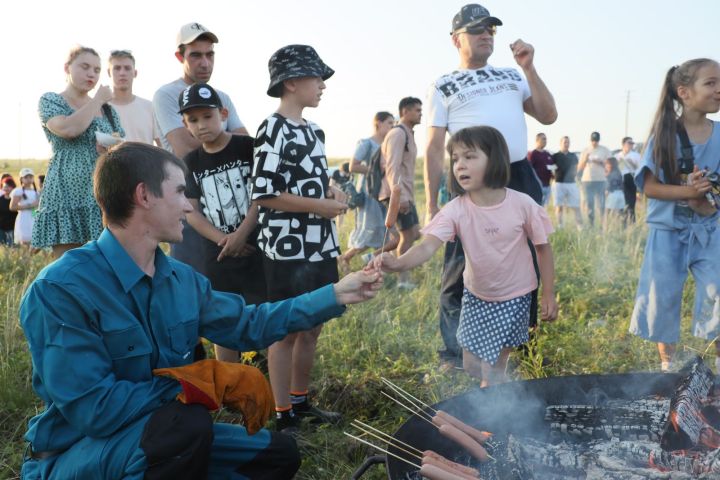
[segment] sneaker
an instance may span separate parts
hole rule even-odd
[[[342,415],[338,412],[328,411],[322,410],[312,405],[307,405],[309,406],[303,409],[296,409],[294,407],[295,418],[309,418],[311,423],[316,424],[321,423],[338,424],[342,419]]]
[[[278,432],[295,437],[300,431],[301,419],[298,415],[284,415],[276,419],[275,426],[275,430]]]

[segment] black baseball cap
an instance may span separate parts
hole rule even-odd
[[[600,133],[595,131],[591,133],[591,138],[590,136],[591,141],[599,141],[600,139]]]
[[[454,17],[452,23],[452,32],[454,32],[461,28],[483,24],[494,25],[498,26],[503,25],[502,21],[496,17],[491,16],[488,10],[480,4],[466,4]]]
[[[181,92],[178,99],[179,109],[178,113],[182,113],[190,109],[199,107],[208,108],[223,108],[222,103],[216,91],[210,85],[203,83],[198,83],[187,87]]]

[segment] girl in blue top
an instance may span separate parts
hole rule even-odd
[[[649,199],[647,217],[649,231],[633,314],[630,326],[630,332],[657,343],[663,372],[671,369],[675,345],[679,338],[682,291],[689,270],[695,279],[696,289],[692,331],[698,337],[713,340],[720,334],[720,300],[718,294],[720,279],[720,236],[718,212],[705,197],[711,186],[703,174],[720,171],[720,124],[706,117],[720,110],[720,65],[711,59],[693,59],[670,69],[666,76],[657,113],[640,168],[635,177],[636,183]],[[679,160],[685,161],[688,155],[682,156],[678,128],[684,128],[689,138],[695,169],[685,176],[681,170]],[[720,348],[716,342],[716,366],[720,366]]]

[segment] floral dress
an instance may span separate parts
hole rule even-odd
[[[73,139],[61,138],[50,131],[46,125],[47,121],[56,116],[73,114],[74,110],[60,94],[51,92],[41,96],[38,108],[42,126],[53,152],[49,165],[32,233],[32,245],[38,248],[64,244],[82,244],[98,238],[103,228],[101,212],[93,194],[93,174],[97,158],[95,131],[112,134],[114,129],[107,117],[95,117],[85,132]],[[117,113],[111,106],[112,117],[120,135],[124,136]]]

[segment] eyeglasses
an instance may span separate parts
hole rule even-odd
[[[464,27],[453,32],[452,34],[456,34],[465,33],[472,35],[481,35],[487,33],[491,36],[495,36],[497,30],[497,26],[495,25],[486,26],[482,25],[476,25],[472,26]]]

